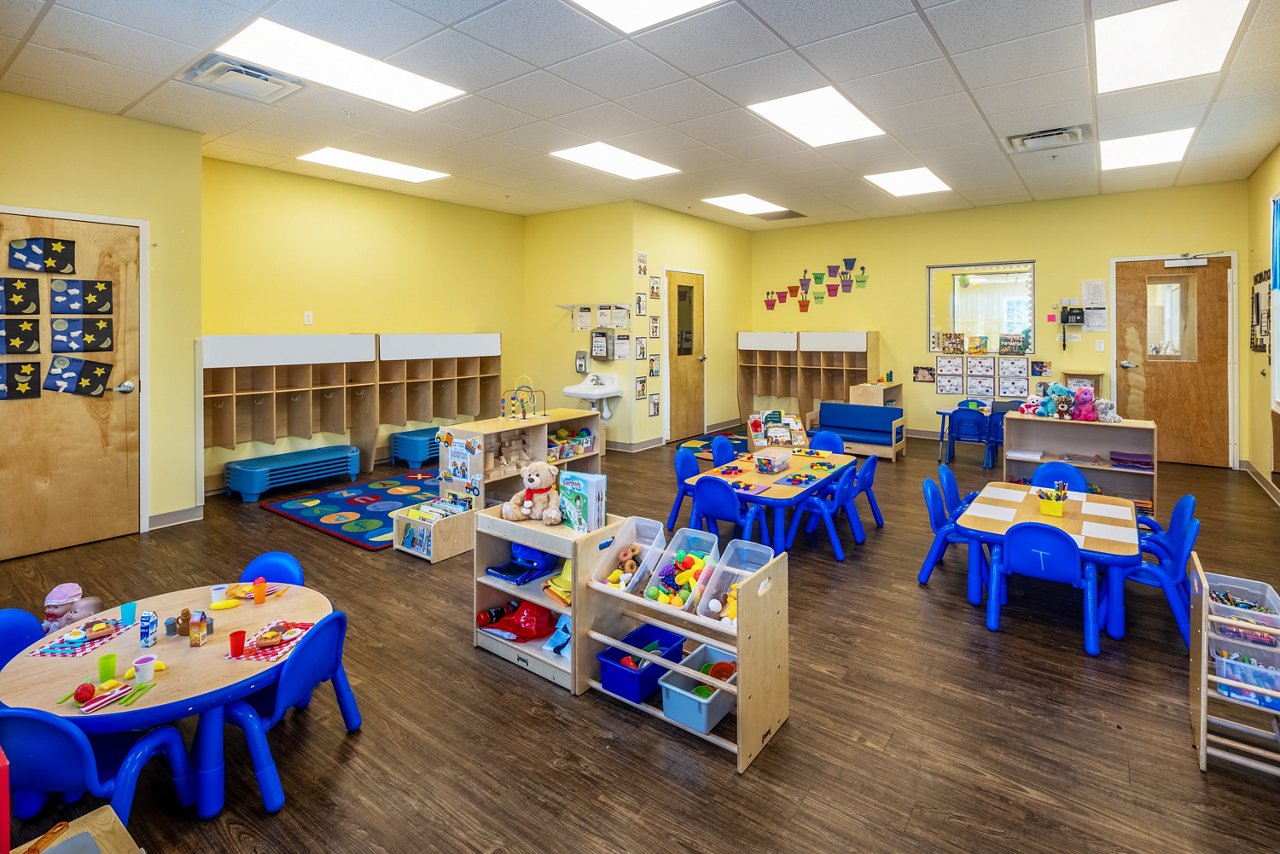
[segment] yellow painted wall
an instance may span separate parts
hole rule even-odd
[[[1084,334],[1080,343],[1069,343],[1065,354],[1054,336],[1060,328],[1045,321],[1059,297],[1080,296],[1082,279],[1111,280],[1110,261],[1114,257],[1236,250],[1243,257],[1249,244],[1245,182],[1230,183],[983,208],[756,233],[752,242],[752,328],[762,330],[879,330],[883,371],[893,369],[907,390],[909,428],[934,431],[938,420],[934,410],[951,407],[959,398],[935,395],[933,384],[910,383],[911,366],[935,363],[927,345],[926,266],[1028,259],[1036,260],[1036,359],[1052,360],[1056,368],[1112,370],[1113,354],[1094,350],[1097,340],[1110,347],[1109,333]],[[817,269],[855,255],[870,275],[868,287],[799,314],[791,303],[766,312],[762,294],[794,282],[804,268]],[[1241,326],[1247,342],[1247,298]],[[1242,424],[1242,446],[1246,440],[1247,424]]]
[[[1251,352],[1248,341],[1249,303],[1253,275],[1271,267],[1271,199],[1280,193],[1280,146],[1255,170],[1248,183],[1249,254],[1240,277],[1240,288],[1245,304],[1241,333],[1241,358],[1242,370],[1241,397],[1242,425],[1249,425],[1249,442],[1242,441],[1242,455],[1265,475],[1275,469],[1272,444],[1271,409],[1271,367],[1269,354]],[[1272,349],[1276,344],[1276,318],[1272,317]]]
[[[149,348],[150,513],[154,515],[192,507],[197,503],[198,488],[192,452],[195,427],[194,339],[200,334],[200,159],[198,134],[11,94],[0,91],[0,111],[5,129],[0,134],[0,205],[146,220],[150,223]]]

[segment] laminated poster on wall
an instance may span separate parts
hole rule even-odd
[[[1025,377],[1029,376],[1029,360],[1022,357],[1017,357],[1001,356],[998,361],[998,375],[1001,377]]]
[[[628,334],[620,334],[615,336],[614,343],[614,359],[626,359],[630,358],[631,352],[631,336]]]
[[[965,350],[965,337],[963,333],[945,332],[940,334],[941,351],[945,354],[958,355],[964,354]]]
[[[638,252],[636,256],[636,271],[637,275],[644,276],[648,276],[648,257],[646,252]]]
[[[105,318],[64,318],[58,317],[51,320],[51,350],[55,353],[98,352],[110,352],[113,348],[113,321]]]
[[[622,305],[614,305],[611,309],[611,326],[616,329],[629,329],[631,320],[631,310],[630,306]]]
[[[994,396],[995,390],[995,378],[988,376],[975,376],[971,375],[966,377],[965,390],[966,397],[990,397]]]
[[[649,319],[650,321],[649,337],[653,339],[661,339],[661,318],[657,315],[651,315]]]
[[[1084,307],[1084,322],[1082,332],[1105,332],[1109,330],[1108,321],[1107,309],[1104,305],[1103,307]]]
[[[641,361],[647,359],[647,348],[648,339],[644,337],[636,337],[636,349],[635,356],[636,360]]]
[[[955,395],[963,394],[963,384],[964,380],[962,376],[943,376],[939,375],[935,387],[936,394]]]
[[[599,359],[605,359],[608,355],[608,334],[603,331],[597,330],[591,332],[591,357]]]
[[[66,356],[58,356],[53,359],[43,384],[45,390],[82,396],[101,397],[107,388],[113,366],[107,363],[103,363]]]
[[[43,237],[12,240],[9,245],[9,267],[13,269],[64,274],[75,272],[75,241]]]
[[[83,280],[54,278],[50,284],[50,309],[53,314],[111,314],[113,306],[113,283],[108,280]]]
[[[645,400],[648,394],[647,387],[647,377],[635,377],[635,400]]]
[[[1052,361],[1044,361],[1034,360],[1030,362],[1031,370],[1031,376],[1039,377],[1044,376],[1052,376],[1053,370],[1053,365]]]
[[[661,279],[657,276],[650,276],[649,281],[649,298],[652,300],[661,300]]]
[[[0,353],[11,355],[31,354],[40,352],[40,319],[26,319],[10,318],[0,320]]]
[[[592,324],[592,306],[576,306],[573,311],[573,331],[585,331],[591,328]]]
[[[1009,355],[1022,355],[1028,352],[1029,348],[1028,341],[1026,335],[1019,333],[1002,333],[999,337],[999,350],[1000,354]]]
[[[955,376],[963,375],[963,358],[955,356],[940,356],[935,358],[937,375],[942,376],[942,375]]]
[[[1010,376],[1012,377],[1001,376],[999,379],[999,397],[1024,398],[1028,396],[1029,388],[1029,378],[1023,377]]]
[[[936,381],[936,375],[935,368],[930,366],[913,366],[913,382],[932,383]]]
[[[641,292],[635,293],[635,313],[637,317],[642,317],[647,315],[647,307],[649,298],[648,294]]]
[[[39,290],[38,281],[33,278],[0,278],[0,315],[28,315],[38,313],[39,309]]]
[[[0,401],[39,398],[41,387],[38,379],[42,363],[38,361],[0,363]]]
[[[660,355],[655,354],[649,357],[649,376],[655,378],[660,376]]]
[[[649,417],[655,417],[660,415],[660,397],[658,393],[649,394]]]
[[[968,340],[967,352],[970,354],[985,354],[989,352],[989,341],[988,336],[982,335],[969,335]]]
[[[972,376],[987,377],[993,377],[995,374],[995,357],[986,356],[982,357],[975,357],[971,356],[966,358],[966,373]]]

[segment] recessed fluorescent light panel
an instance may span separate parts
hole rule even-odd
[[[915,169],[869,175],[863,177],[893,195],[898,197],[916,195],[950,190],[951,188],[939,179],[927,168]]]
[[[675,173],[679,170],[601,142],[596,142],[585,145],[554,152],[550,155],[608,173],[635,180]]]
[[[883,131],[857,109],[833,87],[825,87],[752,105],[748,108],[807,144],[816,147],[882,135]]]
[[[661,22],[672,19],[713,4],[719,0],[572,0],[575,4],[609,23],[623,32],[629,34]]]
[[[379,176],[412,183],[418,183],[448,177],[448,173],[438,172],[356,153],[338,148],[326,147],[310,153],[299,156],[299,160],[331,166],[346,170]]]
[[[748,215],[783,212],[787,209],[748,194],[736,194],[722,197],[702,199],[707,203]]]
[[[1194,127],[1172,131],[1101,141],[1101,169],[1106,170],[1178,162],[1183,158],[1194,131]]]
[[[218,48],[218,52],[376,101],[415,112],[465,93],[457,89],[264,19],[259,19]]]
[[[1248,0],[1175,0],[1094,21],[1097,73],[1097,90],[1099,94],[1217,72],[1221,69],[1247,8]]]

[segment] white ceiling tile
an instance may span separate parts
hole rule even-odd
[[[484,90],[481,94],[489,99],[537,117],[547,119],[600,103],[603,98],[543,70],[538,70],[529,74]]]
[[[1068,181],[1064,183],[1031,187],[1033,201],[1048,201],[1071,198],[1077,198],[1098,195],[1096,184],[1083,181]]]
[[[200,152],[206,157],[260,167],[268,167],[280,162],[281,158],[275,155],[215,142],[204,143]]]
[[[1280,115],[1280,95],[1272,94],[1245,98],[1217,100],[1213,105],[1206,126],[1211,124],[1221,126],[1227,123],[1247,123]]]
[[[889,136],[881,136],[857,141],[822,147],[822,154],[831,161],[860,175],[916,168],[922,165],[918,157],[906,149],[899,141]]]
[[[1014,154],[1010,158],[1021,177],[1028,183],[1049,184],[1094,177],[1097,173],[1097,143],[1087,143],[1072,147]]]
[[[485,164],[507,164],[545,153],[491,138],[481,138],[440,150],[443,155],[459,155],[479,161]]]
[[[31,39],[30,43],[152,75],[166,77],[190,65],[200,54],[190,46],[151,35],[75,11],[55,6],[45,15]]]
[[[610,101],[580,110],[555,117],[553,123],[596,139],[619,136],[655,128],[655,122]]]
[[[1199,126],[1205,112],[1205,107],[1196,106],[1177,109],[1099,120],[1097,139],[1108,140]]]
[[[8,0],[0,5],[0,35],[16,39],[24,37],[44,4],[43,0]]]
[[[663,155],[703,147],[699,141],[670,128],[660,126],[648,130],[612,137],[604,137],[605,140],[616,146],[640,155],[652,158],[658,158]]]
[[[492,139],[522,146],[541,153],[546,153],[589,143],[595,138],[546,122],[539,122],[493,135]]]
[[[896,133],[895,138],[911,151],[922,152],[939,148],[945,148],[981,142],[990,142],[994,140],[993,134],[985,122],[979,118],[966,121],[946,124],[917,130]]]
[[[1081,67],[973,90],[974,96],[982,110],[989,114],[1007,113],[1084,98],[1091,97],[1089,72],[1087,68]]]
[[[660,158],[660,162],[684,172],[695,172],[739,163],[738,159],[718,149],[705,146],[677,152],[672,152]]]
[[[508,0],[500,5],[468,19],[456,27],[463,32],[539,67],[545,67],[618,40],[617,34],[566,3],[541,0]]]
[[[246,126],[251,130],[306,142],[314,148],[319,148],[335,144],[358,134],[363,129],[339,125],[285,112],[281,110],[276,110]]]
[[[963,85],[946,60],[938,59],[842,83],[838,85],[862,111],[878,110],[956,93],[963,91]]]
[[[537,177],[513,168],[495,165],[486,167],[466,173],[462,176],[471,179],[504,187],[524,187],[543,180]]]
[[[1100,119],[1115,118],[1127,115],[1140,114],[1191,106],[1203,106],[1209,103],[1218,84],[1219,75],[1214,74],[1184,80],[1174,81],[1117,92],[1108,93],[1097,96],[1097,111]]]
[[[832,80],[843,81],[856,79],[941,58],[942,53],[932,35],[918,15],[908,15],[811,44],[800,49],[801,53]]]
[[[1101,171],[1101,188],[1103,193],[1124,192],[1147,189],[1172,187],[1181,167],[1180,162],[1156,165]]]
[[[363,134],[344,141],[342,148],[362,154],[452,174],[471,171],[490,165],[456,153],[445,153],[439,150],[433,151],[413,143],[379,134]],[[226,138],[217,141],[225,142]]]
[[[389,0],[278,0],[266,10],[264,18],[363,54],[381,59],[429,36],[442,28],[440,24]]]
[[[138,98],[163,82],[162,78],[28,43],[18,54],[10,67],[10,73],[130,100]]]
[[[732,109],[734,104],[695,80],[687,79],[619,100],[619,104],[656,121],[670,125],[678,122]]]
[[[245,125],[272,112],[274,108],[265,104],[176,81],[168,81],[151,93],[140,103],[139,107],[156,108],[184,114],[217,123],[230,129]]]
[[[979,115],[967,94],[957,93],[937,98],[903,105],[872,112],[869,117],[885,131],[890,134],[977,119]]]
[[[421,114],[433,120],[453,125],[479,135],[488,135],[532,123],[537,120],[532,116],[477,96],[468,96],[430,109]]]
[[[805,146],[787,134],[779,132],[770,132],[721,143],[716,147],[730,155],[748,161],[759,158],[805,150]]]
[[[287,113],[351,127],[357,131],[365,132],[397,124],[412,114],[400,109],[366,100],[357,96],[324,87],[314,87],[285,100],[278,108]]]
[[[1280,61],[1271,64],[1231,70],[1218,96],[1224,99],[1274,94],[1280,91]]]
[[[988,195],[981,195],[967,194],[966,197],[976,206],[981,207],[1020,203],[1032,201],[1032,195],[1024,189],[1019,189],[998,190]]]
[[[788,46],[742,7],[735,4],[728,4],[684,17],[636,36],[634,41],[676,67],[691,75],[698,75],[745,62],[785,50]]]
[[[744,106],[826,86],[828,82],[792,50],[775,54],[700,76],[701,81],[724,96]]]
[[[1084,0],[1054,0],[1048,3],[1041,0],[956,0],[931,8],[926,14],[946,49],[953,54],[977,49],[1085,22]]]
[[[976,89],[1013,81],[1034,75],[1041,75],[1085,66],[1087,62],[1086,30],[1083,24],[1059,29],[971,51],[956,54],[953,58],[961,75],[970,87]]]
[[[1255,26],[1247,30],[1229,69],[1234,71],[1259,65],[1266,65],[1275,61],[1276,53],[1275,46],[1280,40],[1280,26],[1259,28]]]
[[[894,18],[913,14],[915,10],[909,0],[790,0],[739,0],[742,4],[751,9],[792,45],[801,45],[849,32]]]
[[[221,43],[255,18],[245,10],[261,7],[262,3],[247,3],[240,7],[215,0],[200,0],[196,2],[156,2],[152,0],[60,0],[60,5],[145,32],[204,49]]]
[[[1243,180],[1250,176],[1265,156],[1265,151],[1213,158],[1189,159],[1183,163],[1181,171],[1176,182],[1178,186],[1193,184]]]
[[[0,68],[8,60],[19,43],[18,39],[12,38],[5,36],[0,36]]]
[[[493,4],[495,0],[394,0],[399,4],[414,11],[431,18],[445,25],[452,25],[465,18]]]
[[[744,109],[739,108],[677,123],[671,126],[677,131],[709,145],[717,145],[729,141],[763,133],[773,132],[775,128]]]
[[[1092,5],[1093,18],[1097,20],[1168,2],[1168,0],[1093,0]]]
[[[1091,125],[1093,120],[1092,101],[1087,98],[1073,101],[1022,110],[1005,114],[989,115],[988,120],[998,136],[1007,136],[1069,126],[1078,124]]]
[[[910,207],[919,212],[937,212],[973,208],[972,204],[959,194],[954,192],[939,192],[935,193],[921,194],[905,198],[904,202]]]
[[[684,73],[629,41],[620,41],[553,65],[547,70],[562,78],[609,99],[616,99],[639,93],[683,79]]]
[[[917,153],[920,160],[936,172],[938,168],[960,169],[971,168],[986,174],[997,174],[1005,180],[1013,179],[1014,175],[1013,170],[1001,146],[992,140],[983,141],[942,148],[936,148]]]
[[[1280,0],[1261,0],[1251,24],[1254,27],[1262,28],[1280,25]]]
[[[131,99],[78,89],[60,84],[28,77],[9,71],[0,82],[0,89],[34,97],[108,113],[117,113],[128,104]]]
[[[533,66],[517,58],[452,29],[446,29],[391,56],[388,60],[393,65],[469,92],[474,92],[535,70]]]
[[[804,148],[797,151],[755,159],[752,164],[774,174],[789,176],[795,173],[808,171],[816,169],[832,167],[833,163],[816,150],[809,148]]]
[[[583,206],[596,205],[618,200],[620,196],[602,191],[578,187],[559,180],[542,180],[533,184],[525,185],[523,189],[527,191],[562,199]]]
[[[215,141],[231,146],[248,149],[266,154],[277,155],[280,159],[294,158],[314,150],[316,146],[310,145],[305,141],[283,137],[246,128],[242,128],[219,137]],[[370,153],[353,147],[358,153]]]
[[[124,113],[127,117],[162,125],[194,131],[203,134],[206,140],[224,135],[245,125],[244,121],[230,119],[224,116],[208,115],[193,115],[150,105],[145,102],[130,108]]]
[[[477,134],[418,115],[409,115],[396,122],[375,128],[376,133],[384,137],[413,144],[428,150],[437,150],[478,138]]]

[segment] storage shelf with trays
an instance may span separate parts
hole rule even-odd
[[[1188,692],[1190,720],[1200,771],[1206,771],[1210,757],[1280,778],[1280,739],[1272,727],[1280,710],[1280,671],[1266,678],[1269,688],[1218,675],[1215,664],[1214,645],[1235,650],[1253,650],[1275,662],[1280,656],[1280,646],[1255,645],[1246,640],[1226,639],[1219,632],[1243,632],[1259,639],[1272,638],[1280,645],[1280,617],[1265,614],[1266,621],[1249,622],[1234,618],[1233,609],[1215,605],[1208,596],[1211,582],[1201,564],[1198,554],[1194,552],[1188,570],[1191,598],[1191,661]],[[1224,715],[1229,710],[1241,718],[1253,717],[1266,728],[1209,712],[1212,703],[1220,704]],[[1250,666],[1232,663],[1227,669],[1234,675]],[[1223,690],[1258,699],[1257,703],[1224,694]],[[1268,591],[1274,601],[1275,593],[1261,583],[1239,580]]]
[[[784,552],[739,581],[737,625],[650,601],[641,592],[632,594],[595,579],[600,570],[580,574],[575,563],[575,618],[574,640],[576,661],[586,666],[576,674],[575,694],[592,688],[616,701],[666,722],[670,726],[735,754],[738,773],[744,772],[789,716],[788,558]],[[603,689],[596,653],[611,647],[735,696],[734,720],[706,733],[668,717],[653,701],[636,702]],[[735,682],[728,684],[620,641],[640,624],[680,634],[693,648],[703,644],[734,655],[738,663]],[[616,560],[616,548],[626,544],[614,542],[609,554],[596,556],[598,562]]]
[[[815,401],[827,400],[844,401],[851,387],[876,380],[880,374],[880,361],[878,331],[826,332],[738,332],[738,361],[736,386],[739,415],[744,422],[755,409],[755,396],[797,399],[800,413],[816,409]]]

